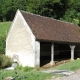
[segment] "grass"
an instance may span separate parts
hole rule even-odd
[[[24,79],[20,79],[23,80],[46,80],[46,79],[51,77],[52,75],[53,74],[38,72],[40,71],[32,71],[26,72],[20,71],[16,72],[18,73],[16,76],[15,71],[16,70],[12,71],[4,70],[0,70],[0,80],[1,80],[3,76],[4,79],[7,77],[13,76],[11,77],[20,76],[18,77],[22,78],[22,76],[26,76],[26,78]],[[17,80],[17,79],[16,78],[16,80]]]
[[[16,70],[18,74],[17,74],[19,77],[26,76],[27,78],[23,80],[44,80],[48,79],[52,76],[54,76],[59,77],[59,76],[52,74],[48,73],[44,73],[36,70],[26,71],[26,72],[22,70],[17,70],[19,69],[11,71],[5,70],[0,70],[0,80],[1,80],[2,77],[6,78],[7,77],[12,76],[12,77],[16,76],[15,72]],[[56,66],[53,68],[51,69],[58,70],[68,70],[75,71],[79,69],[80,69],[80,59],[78,60],[76,60],[66,63]],[[17,79],[16,78],[16,80],[17,80]]]
[[[15,77],[16,76],[15,72],[16,70],[18,74],[17,75],[21,78],[23,77],[21,76],[26,76],[27,78],[23,80],[44,80],[48,79],[52,76],[58,76],[53,74],[48,73],[44,73],[36,70],[28,71],[24,72],[26,71],[21,70],[17,70],[19,69],[11,71],[5,70],[0,70],[0,80],[1,80],[2,77],[6,78],[7,77],[11,77],[9,76]],[[56,66],[53,68],[51,69],[58,70],[68,70],[75,71],[79,69],[80,69],[80,59],[78,60],[76,60],[66,63]],[[16,80],[17,80],[17,79],[16,78]]]
[[[2,77],[6,78],[6,77],[10,77],[10,76],[15,77],[16,76],[15,71],[17,71],[18,74],[17,74],[19,77],[22,78],[22,76],[26,76],[27,78],[25,78],[24,80],[46,80],[46,79],[49,79],[51,76],[58,76],[53,74],[50,74],[50,73],[44,73],[36,70],[32,70],[32,71],[26,71],[26,72],[25,71],[19,70],[18,69],[17,70],[8,71],[8,70],[0,70],[0,80],[1,80]],[[76,60],[56,66],[54,68],[51,68],[55,70],[71,70],[71,71],[76,71],[76,70],[80,69],[80,59],[79,60]],[[16,79],[17,80],[17,79]],[[23,80],[23,79],[22,80]]]
[[[53,74],[45,73],[43,73],[39,71],[26,71],[28,72],[17,70],[18,74],[20,77],[24,76],[28,77],[27,78],[23,80],[46,80],[46,79],[51,77],[52,75],[53,77]],[[51,69],[58,70],[68,70],[75,71],[79,69],[80,69],[80,58],[79,60],[75,60],[67,63],[62,64],[58,66],[56,66],[53,68]],[[0,22],[0,36],[7,35],[8,30],[9,31],[11,24],[11,22]],[[1,80],[2,77],[6,78],[7,77],[12,76],[12,77],[16,76],[15,71],[16,70],[11,71],[5,70],[0,70],[0,80]]]
[[[75,60],[67,63],[62,64],[53,68],[53,69],[58,70],[68,70],[75,71],[79,69],[80,69],[80,58],[79,60]]]
[[[7,35],[8,32],[11,26],[11,22],[0,22],[0,36]]]

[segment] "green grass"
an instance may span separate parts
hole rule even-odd
[[[43,73],[39,71],[30,71],[28,72],[17,70],[18,74],[18,76],[23,77],[21,76],[26,76],[27,78],[23,80],[46,80],[46,79],[51,77],[52,75],[53,77],[53,74]],[[80,69],[80,58],[79,60],[75,60],[67,63],[62,64],[51,69],[58,70],[68,70],[75,71],[79,69]],[[9,30],[11,26],[11,22],[0,22],[0,36],[8,35],[7,34],[7,33]],[[1,80],[2,76],[3,77],[5,78],[10,76],[14,77],[16,74],[15,75],[15,70],[12,71],[0,70],[0,80]],[[55,76],[55,75],[54,74],[54,76]]]
[[[11,26],[11,22],[0,22],[0,36],[7,35],[8,32]]]
[[[47,80],[46,79],[51,77],[52,75],[53,74],[38,72],[40,71],[31,71],[29,72],[17,71],[18,74],[17,75],[21,78],[23,77],[21,76],[26,76],[27,78],[23,80]],[[13,77],[15,77],[16,76],[15,71],[16,70],[11,71],[5,70],[0,70],[0,80],[1,80],[2,76],[4,78],[12,76]],[[22,80],[24,79],[20,79]],[[16,80],[17,80],[17,79],[16,78]]]
[[[75,71],[79,69],[80,69],[80,58],[79,60],[75,60],[67,63],[62,64],[53,68],[53,69],[58,70],[68,70]]]
[[[1,80],[2,77],[6,78],[7,77],[12,76],[12,77],[16,76],[15,71],[17,71],[19,77],[26,76],[27,78],[23,80],[44,80],[48,79],[52,76],[58,76],[53,74],[48,73],[44,73],[36,70],[28,71],[24,72],[26,71],[21,70],[17,70],[19,69],[11,71],[5,70],[0,70],[0,80]],[[67,63],[62,64],[53,68],[50,69],[59,70],[68,70],[75,71],[79,69],[80,69],[80,58],[79,60],[75,60]],[[16,80],[17,80],[17,79],[16,78]]]

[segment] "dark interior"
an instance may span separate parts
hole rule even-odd
[[[71,58],[71,48],[70,48],[70,45],[66,43],[54,43],[54,61],[61,61],[61,60],[70,59]],[[51,45],[52,43],[51,42],[42,42],[40,43],[40,66],[42,66],[50,62],[51,61]],[[78,50],[75,50],[75,52]],[[76,57],[76,54],[75,57]],[[77,48],[76,48],[77,49]]]

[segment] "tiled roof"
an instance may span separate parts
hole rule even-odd
[[[36,37],[37,40],[44,41],[49,41],[64,42],[69,42],[76,43],[80,43],[80,27],[77,25],[72,23],[66,22],[65,22],[58,20],[50,18],[37,15],[23,11],[20,11],[22,14],[24,18],[30,27],[33,32],[33,33]]]

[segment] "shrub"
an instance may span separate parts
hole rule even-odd
[[[0,54],[0,69],[7,68],[5,67],[9,67],[13,64],[12,63],[11,59],[3,54]]]

